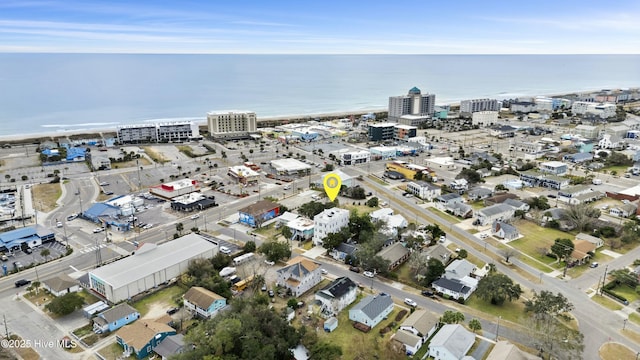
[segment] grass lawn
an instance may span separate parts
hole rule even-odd
[[[386,346],[390,337],[404,319],[398,321],[391,331],[381,336],[380,330],[394,322],[397,315],[401,310],[398,306],[388,315],[387,320],[384,320],[367,333],[361,332],[353,327],[349,318],[349,309],[360,301],[365,296],[361,294],[350,306],[340,312],[338,316],[338,326],[332,333],[320,332],[318,334],[319,338],[328,340],[333,344],[341,347],[343,351],[343,355],[342,359],[355,359],[353,358],[371,359],[375,358],[377,354],[381,354]]]
[[[617,175],[621,175],[627,171],[627,169],[631,166],[624,165],[620,165],[618,166],[614,166],[604,167],[598,171],[604,173],[605,170],[608,173],[612,173],[610,172],[615,171]]]
[[[378,177],[370,175],[368,175],[369,178],[381,185],[388,185],[388,183],[382,180]]]
[[[640,314],[636,313],[633,313],[629,314],[629,319],[635,323],[639,325],[640,325]]]
[[[369,207],[365,205],[349,205],[346,201],[344,202],[340,202],[343,204],[342,208],[349,210],[350,212],[355,209],[355,211],[356,209],[358,214],[362,215],[363,214],[368,214],[374,211],[379,209],[379,207]],[[366,203],[366,200],[355,200],[349,199],[349,201],[357,203],[364,204]]]
[[[617,343],[608,342],[601,346],[599,350],[599,355],[602,360],[610,360],[629,359],[633,359],[636,353],[624,345]]]
[[[620,285],[611,290],[613,291],[617,294],[625,297],[629,302],[630,303],[632,303],[640,298],[638,294],[636,291],[628,286],[624,285]]]
[[[148,146],[143,146],[145,147],[142,147],[147,155],[157,163],[165,163],[170,161],[162,154],[154,150],[152,147]]]
[[[615,301],[605,296],[599,295],[595,295],[590,298],[597,303],[613,311],[620,310],[623,308],[622,305]]]
[[[185,292],[179,285],[174,285],[167,288],[161,290],[152,294],[133,304],[133,307],[137,309],[141,316],[145,316],[148,312],[152,305],[159,303],[163,304],[166,308],[178,305],[173,301],[174,297],[181,295]]]
[[[104,359],[108,360],[131,359],[136,359],[135,354],[133,354],[127,358],[122,358],[123,351],[123,347],[118,344],[114,341],[115,342],[98,350],[98,352]]]
[[[429,207],[427,210],[441,217],[446,219],[449,223],[456,224],[461,222],[461,219],[458,218],[445,212],[439,210],[435,208]]]
[[[468,306],[484,314],[488,314],[496,318],[501,317],[506,320],[519,324],[524,316],[524,303],[520,301],[509,302],[507,301],[501,306],[494,305],[479,298],[474,294],[464,303]],[[466,322],[471,319],[465,319]]]
[[[38,184],[33,186],[32,190],[34,206],[37,210],[44,212],[49,212],[55,209],[57,206],[56,202],[61,195],[62,191],[59,183],[49,183],[45,184]]]
[[[112,163],[112,167],[115,168],[124,168],[135,167],[140,166],[151,165],[151,163],[147,158],[143,157],[141,157],[141,158],[124,162],[116,162]]]

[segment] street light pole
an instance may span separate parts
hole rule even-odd
[[[628,321],[628,318],[625,318],[623,321],[623,326],[622,330],[625,330],[627,321]]]
[[[496,336],[495,341],[498,341],[499,332],[500,322],[501,316],[499,316],[497,323]]]

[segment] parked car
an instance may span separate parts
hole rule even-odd
[[[56,227],[59,228],[63,227],[63,226],[62,222],[58,221],[57,220]]]
[[[0,257],[2,261],[8,261],[8,259],[7,255],[3,254],[0,256]]]
[[[482,239],[486,239],[488,236],[488,234],[484,233],[480,235],[481,240]]]
[[[93,233],[99,233],[105,230],[104,229],[103,227],[99,227],[94,229],[93,228]]]
[[[412,307],[417,307],[417,303],[413,300],[409,298],[405,298],[404,301],[404,303]]]
[[[355,266],[350,266],[349,269],[350,271],[358,273],[360,272],[360,268]]]
[[[424,290],[420,293],[424,296],[429,297],[433,297],[435,296],[434,292],[428,290]]]
[[[364,270],[363,275],[370,278],[372,278],[376,275],[373,272],[369,271],[365,271]]]
[[[78,216],[79,215],[74,213],[68,216],[67,216],[66,220],[68,221],[71,221],[77,218]]]
[[[165,312],[169,315],[171,315],[176,313],[180,310],[179,309],[178,307],[173,307],[169,309]]]
[[[598,262],[594,262],[590,264],[590,268],[597,268],[599,264]]]
[[[273,298],[275,295],[274,291],[271,289],[269,290],[268,291],[268,296]]]
[[[199,218],[200,216],[200,214],[195,214],[191,216],[190,219],[194,220]]]
[[[266,264],[270,266],[276,265],[275,264],[275,262],[273,261],[271,261],[267,259],[265,259],[264,263],[265,261],[265,265]]]
[[[15,282],[15,287],[20,287],[31,284],[31,280],[21,279]]]
[[[224,246],[221,246],[220,248],[220,252],[224,254],[230,254],[231,252],[231,251],[228,247]]]
[[[32,249],[27,247],[28,248],[25,248],[24,252],[27,254],[32,254],[33,252],[33,250]]]
[[[323,275],[327,275],[328,273],[329,272],[325,269],[321,269],[321,274]]]

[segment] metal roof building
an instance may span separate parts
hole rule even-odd
[[[175,240],[159,245],[148,243],[144,244],[131,256],[93,270],[89,274],[91,289],[109,301],[114,303],[128,299],[138,294],[153,288],[178,276],[185,272],[192,261],[199,258],[212,258],[218,251],[218,245],[196,234],[189,234]]]
[[[47,242],[54,241],[55,237],[54,233],[50,230],[40,225],[35,225],[8,231],[0,234],[0,251],[8,251],[13,248],[20,247],[24,244],[29,247],[37,246]]]

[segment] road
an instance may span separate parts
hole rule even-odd
[[[616,314],[608,316],[599,316],[595,314],[608,314],[609,311],[592,301],[585,292],[587,288],[593,286],[593,273],[588,273],[583,279],[568,281],[545,276],[542,284],[530,280],[530,278],[538,279],[540,271],[516,259],[511,260],[515,267],[529,273],[529,277],[522,276],[512,268],[497,262],[486,253],[498,254],[498,250],[490,245],[486,245],[487,253],[475,249],[484,248],[485,242],[450,223],[445,219],[423,209],[376,182],[367,177],[365,171],[360,168],[353,168],[362,174],[366,185],[376,190],[378,194],[385,197],[393,208],[409,216],[409,219],[418,218],[429,223],[439,223],[444,230],[449,230],[447,238],[470,252],[484,262],[495,263],[499,271],[506,274],[516,282],[527,288],[537,291],[545,290],[563,294],[576,307],[572,313],[578,320],[580,329],[584,336],[584,359],[599,359],[598,350],[600,346],[611,339],[626,345],[635,350],[639,345],[620,334],[623,318]],[[613,260],[611,269],[628,264],[630,258],[638,258],[640,254],[640,248],[636,248],[630,255]],[[640,333],[640,327],[628,321],[625,327]],[[602,273],[605,269],[601,269],[596,272],[596,283],[598,274]],[[464,246],[472,242],[476,247]]]

